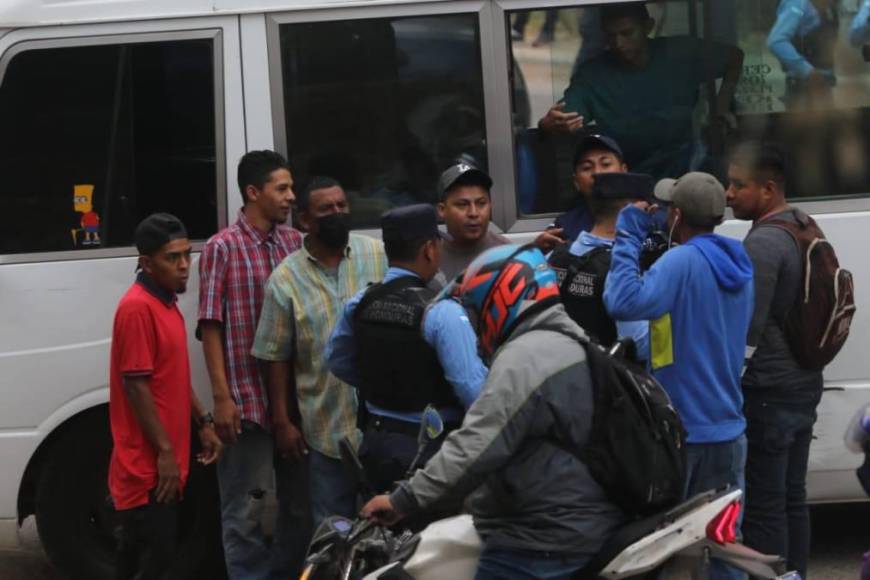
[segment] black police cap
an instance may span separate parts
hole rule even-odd
[[[381,224],[383,240],[393,242],[404,242],[425,239],[429,239],[441,236],[437,223],[437,215],[434,207],[428,204],[417,204],[393,209],[384,213],[381,218]]]
[[[594,181],[591,193],[593,198],[602,199],[652,199],[655,183],[651,175],[635,173],[596,173],[594,177]]]
[[[597,134],[587,134],[578,142],[574,152],[573,165],[575,168],[582,158],[588,151],[597,150],[602,150],[609,151],[617,156],[621,163],[624,159],[624,155],[622,150],[615,140],[605,135]]]

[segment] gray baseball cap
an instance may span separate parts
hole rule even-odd
[[[719,224],[723,221],[726,205],[726,198],[725,191],[721,183],[712,175],[701,172],[690,172],[677,179],[667,178],[660,180],[656,185],[654,191],[654,197],[659,200],[668,203],[681,210],[683,216],[688,224],[697,227],[711,227]]]

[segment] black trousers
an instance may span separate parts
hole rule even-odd
[[[371,413],[367,418],[363,441],[360,450],[360,458],[368,480],[375,493],[389,492],[395,482],[405,479],[407,471],[418,451],[418,438],[419,424],[386,418]],[[428,441],[416,468],[422,468],[426,463],[440,448],[447,433],[459,425],[446,424],[444,433],[438,439]]]
[[[119,528],[116,580],[166,580],[176,551],[178,538],[178,503],[158,504],[152,500],[150,504],[117,512]]]

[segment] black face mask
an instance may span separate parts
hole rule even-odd
[[[317,219],[317,239],[330,249],[343,249],[347,244],[349,239],[350,223],[350,215],[347,213],[334,213]]]

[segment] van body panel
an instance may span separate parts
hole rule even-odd
[[[495,194],[510,199],[494,208],[494,220],[515,243],[529,242],[554,219],[552,215],[518,216],[513,196],[514,154],[511,141],[509,71],[511,56],[501,48],[509,42],[503,22],[506,9],[540,6],[529,1],[379,0],[127,0],[11,0],[0,8],[0,85],[10,57],[41,42],[78,43],[134,42],[164,34],[183,39],[189,31],[211,35],[217,56],[217,164],[219,191],[215,191],[218,228],[233,222],[243,203],[236,182],[236,163],[247,150],[270,148],[286,149],[280,71],[280,46],[276,46],[279,24],[360,18],[475,12],[479,13],[487,144],[491,173],[500,179]],[[78,413],[106,403],[110,341],[115,305],[134,280],[136,249],[129,247],[45,254],[0,255],[0,388],[6,403],[0,407],[0,456],[5,460],[0,476],[0,546],[17,536],[17,500],[25,470],[40,446],[52,432]],[[842,266],[853,271],[859,306],[846,347],[825,372],[825,388],[811,452],[808,489],[811,502],[858,500],[864,496],[853,472],[862,459],[848,452],[843,444],[845,426],[855,410],[870,399],[870,368],[866,354],[870,338],[870,310],[866,310],[870,276],[864,241],[870,228],[870,197],[803,202],[796,204],[814,215],[836,249]],[[201,346],[195,337],[199,281],[196,254],[187,292],[178,301],[186,320],[194,388],[207,407],[211,402],[210,388]],[[750,225],[730,219],[717,231],[741,239]],[[426,34],[406,23],[402,41]],[[585,2],[553,0],[546,5],[579,5]],[[203,238],[194,247],[201,250]]]

